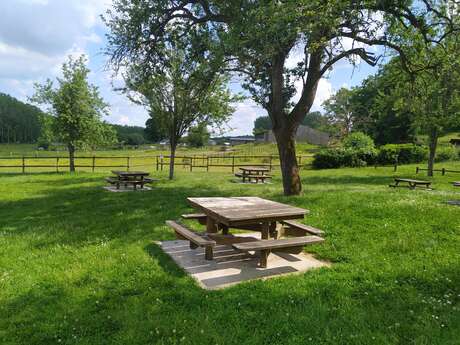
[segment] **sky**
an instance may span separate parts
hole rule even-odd
[[[0,0],[0,92],[9,94],[23,101],[27,101],[28,97],[32,96],[34,82],[42,83],[48,78],[53,79],[59,76],[61,65],[69,55],[76,56],[86,54],[90,71],[90,82],[98,86],[105,101],[110,104],[110,115],[104,120],[116,124],[144,126],[148,116],[145,109],[130,102],[126,97],[113,90],[113,73],[106,68],[107,57],[102,53],[106,43],[105,35],[107,31],[100,17],[111,5],[109,0]],[[364,78],[376,72],[376,68],[371,67],[364,63],[354,67],[345,60],[335,65],[334,69],[320,82],[315,102],[311,111],[322,110],[322,103],[341,87],[348,87],[359,85]],[[252,133],[254,119],[267,113],[248,98],[235,105],[235,112],[224,131],[225,135],[246,135]],[[240,92],[241,88],[236,77],[230,84],[231,91]],[[295,50],[287,63],[294,64],[298,55]]]

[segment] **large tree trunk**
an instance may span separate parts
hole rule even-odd
[[[427,175],[431,177],[432,175],[433,177],[434,162],[435,158],[438,139],[438,131],[436,128],[432,128],[429,135],[429,154],[427,171]]]
[[[280,163],[283,181],[284,195],[298,195],[302,190],[298,164],[297,161],[295,143],[295,135],[296,131],[292,129],[274,129],[274,133],[276,138],[280,159]]]
[[[68,146],[69,156],[69,162],[70,172],[75,172],[75,148],[73,145],[69,144]]]
[[[171,144],[170,156],[169,173],[169,178],[171,181],[174,177],[175,158],[176,150],[176,144]]]

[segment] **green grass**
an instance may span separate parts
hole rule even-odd
[[[392,189],[388,187],[393,173],[391,168],[303,171],[304,194],[296,197],[283,197],[278,173],[272,185],[249,186],[232,183],[230,173],[179,173],[175,182],[166,181],[164,173],[151,193],[111,193],[103,191],[102,173],[0,175],[0,341],[1,345],[18,344],[343,344],[460,344],[460,207],[445,205],[447,199],[460,199],[460,190],[455,190],[449,182],[460,179],[460,175],[434,176],[434,191]],[[308,224],[324,229],[327,241],[323,244],[309,247],[308,251],[332,262],[332,267],[315,270],[304,274],[246,283],[218,291],[204,291],[186,275],[153,243],[157,240],[173,239],[173,233],[163,225],[166,219],[177,219],[184,212],[191,211],[185,199],[190,196],[239,196],[244,195],[260,196],[309,209]],[[398,176],[413,176],[414,166],[406,166],[397,171]],[[459,162],[448,165],[459,171]]]

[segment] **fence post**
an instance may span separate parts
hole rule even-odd
[[[159,158],[157,154],[156,159],[156,171],[160,170],[159,169]]]
[[[235,171],[235,158],[236,157],[232,156],[232,173],[236,172]]]
[[[269,165],[269,168],[271,172],[272,170],[272,164],[273,156],[271,153],[269,160],[270,167]]]
[[[130,168],[130,158],[128,155],[127,160],[127,169],[129,172]]]
[[[398,167],[397,163],[395,163],[394,168],[394,172],[398,171],[397,170],[397,166]]]
[[[56,157],[56,171],[58,174],[59,170],[59,157]]]
[[[23,154],[22,159],[22,173],[25,173],[25,158]]]
[[[163,171],[163,159],[164,159],[162,154],[161,157],[161,171]]]
[[[94,174],[95,170],[95,160],[96,158],[93,154],[92,161],[92,171]]]
[[[207,172],[209,172],[209,156],[207,156]]]
[[[302,165],[302,156],[299,156],[298,163],[299,167],[303,166]]]
[[[442,168],[442,174],[444,177],[446,170],[445,168]]]
[[[419,167],[417,165],[416,170],[416,174],[420,173],[419,172]]]

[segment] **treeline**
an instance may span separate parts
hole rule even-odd
[[[44,143],[52,140],[51,135],[47,133],[47,127],[51,126],[52,119],[50,115],[44,113],[38,108],[34,106],[20,101],[12,96],[0,92],[0,143],[37,143],[40,145],[47,146],[52,143]],[[140,145],[151,141],[148,134],[144,128],[139,126],[112,125],[116,131],[118,142],[129,145]]]
[[[41,124],[40,117],[45,115],[40,109],[34,106],[22,102],[4,93],[0,93],[0,143],[35,143],[39,138],[41,131]]]

